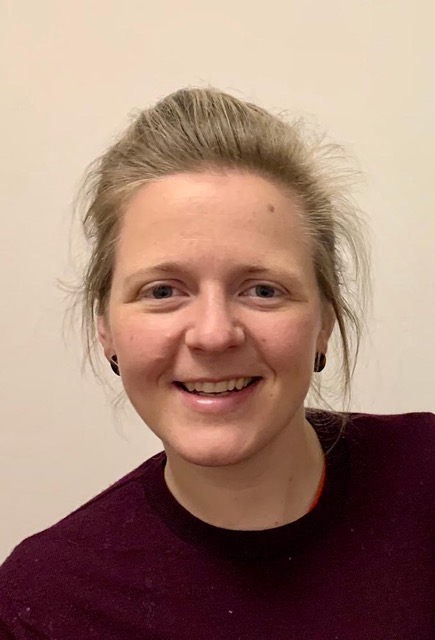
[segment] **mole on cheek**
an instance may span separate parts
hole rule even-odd
[[[273,204],[269,204],[268,206],[268,210],[271,212],[274,212],[275,210],[275,208]]]

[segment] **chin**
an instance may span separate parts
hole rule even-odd
[[[251,457],[261,448],[260,443],[251,441],[249,442],[244,438],[231,437],[228,433],[224,434],[215,432],[214,434],[208,432],[204,438],[199,438],[197,433],[190,443],[188,438],[185,438],[181,441],[162,440],[167,456],[173,458],[178,458],[190,464],[202,467],[224,467],[233,466],[244,462]]]

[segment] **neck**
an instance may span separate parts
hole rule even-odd
[[[322,447],[314,430],[303,415],[294,418],[272,443],[252,457],[237,464],[221,467],[205,467],[191,464],[166,447],[167,461],[165,468],[165,480],[168,488],[178,502],[192,514],[205,522],[218,527],[235,530],[260,530],[274,528],[295,521],[307,513],[315,495],[322,475],[324,461]]]

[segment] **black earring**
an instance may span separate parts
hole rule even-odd
[[[314,366],[314,372],[320,372],[325,368],[326,362],[326,355],[322,353],[318,352],[316,354]]]
[[[110,365],[112,370],[116,375],[120,376],[120,373],[118,363],[117,365],[118,361],[116,354],[115,356],[114,354],[110,360]]]

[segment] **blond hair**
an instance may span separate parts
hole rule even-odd
[[[213,88],[185,88],[168,95],[153,106],[136,114],[132,123],[116,142],[90,166],[81,193],[84,210],[82,225],[91,253],[77,291],[82,310],[82,327],[86,343],[86,354],[94,370],[92,352],[96,342],[95,327],[96,315],[105,313],[110,293],[115,253],[121,218],[130,197],[141,186],[160,177],[183,172],[235,169],[247,170],[273,181],[300,198],[305,216],[305,225],[312,248],[316,276],[321,295],[333,306],[339,337],[340,365],[337,369],[341,393],[350,399],[350,386],[361,338],[364,307],[369,286],[369,268],[363,221],[358,209],[348,195],[344,186],[350,173],[343,172],[338,166],[343,154],[341,147],[325,142],[325,138],[309,134],[301,120],[289,122],[281,115],[275,115],[258,106]],[[314,380],[313,392],[321,399],[320,389]]]

